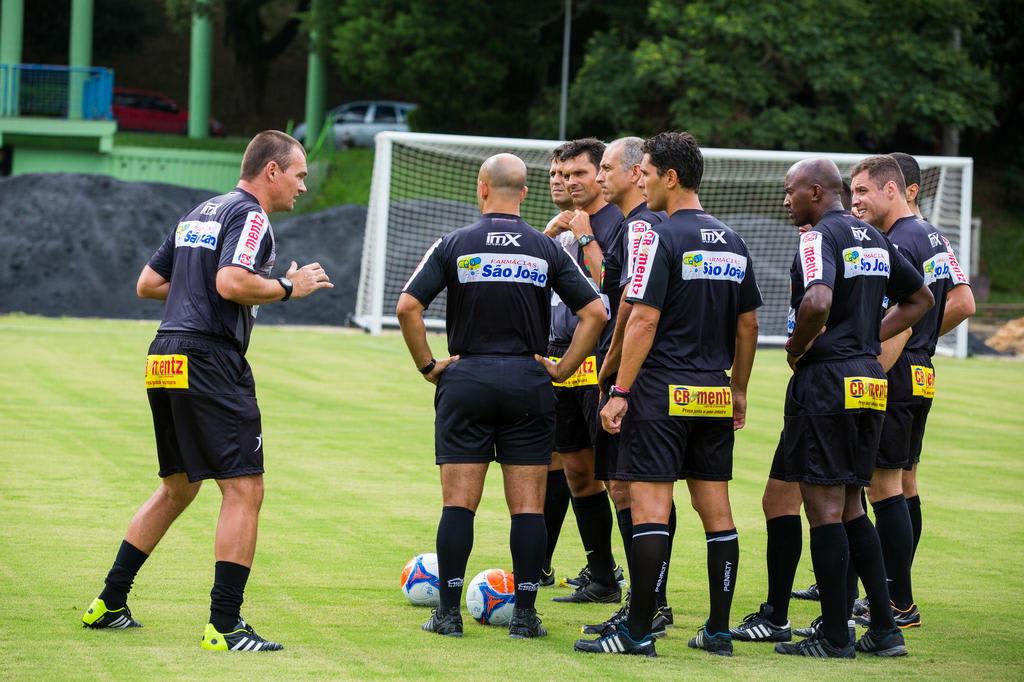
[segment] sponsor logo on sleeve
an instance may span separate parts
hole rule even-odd
[[[787,335],[792,335],[795,329],[796,317],[796,310],[790,306],[787,317],[787,321],[786,325]]]
[[[643,220],[636,220],[628,223],[628,247],[626,268],[626,272],[629,277],[633,277],[635,261],[643,234],[651,228],[650,223]]]
[[[463,284],[487,282],[504,282],[530,284],[540,287],[545,287],[548,280],[548,262],[543,259],[524,254],[477,253],[459,256],[456,261],[459,282]]]
[[[638,245],[636,258],[634,264],[633,278],[630,287],[630,297],[643,298],[650,280],[651,266],[659,245],[660,239],[657,233],[651,229],[642,235]]]
[[[184,221],[178,224],[175,234],[175,247],[202,248],[213,250],[217,248],[221,224],[215,221]]]
[[[852,247],[843,250],[842,254],[844,265],[844,278],[851,278],[861,276],[879,276],[888,277],[890,272],[889,250],[882,248],[874,248]]]
[[[733,406],[731,388],[727,386],[721,387],[710,387],[679,385],[669,385],[669,416],[698,417],[733,417]]]
[[[869,409],[882,411],[886,410],[887,396],[887,380],[870,377],[844,377],[845,397],[845,409]]]
[[[691,251],[683,254],[682,261],[682,280],[696,280],[701,279],[730,281],[738,283],[743,281],[747,264],[746,256],[732,252],[704,251]]]
[[[950,270],[950,276],[954,285],[961,284],[968,284],[969,280],[959,264],[951,245],[946,237],[942,237],[948,256],[948,262]]]
[[[810,231],[801,236],[799,248],[799,261],[803,274],[803,283],[805,287],[818,280],[822,277],[822,233],[815,231]]]
[[[254,267],[256,256],[263,240],[269,229],[270,224],[266,214],[261,211],[250,211],[247,215],[233,256],[232,263],[250,268]]]

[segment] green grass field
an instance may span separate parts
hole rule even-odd
[[[570,650],[580,624],[607,617],[609,607],[551,604],[556,588],[542,590],[538,605],[551,635],[544,640],[510,641],[504,631],[467,622],[466,637],[454,641],[419,631],[428,611],[408,605],[397,586],[403,563],[416,553],[432,550],[441,497],[432,455],[432,389],[413,371],[400,337],[278,327],[257,328],[250,353],[262,406],[268,472],[260,541],[244,612],[260,632],[287,645],[281,654],[229,655],[206,653],[197,647],[207,615],[219,494],[211,482],[170,532],[140,575],[129,603],[146,628],[132,631],[91,631],[80,628],[81,613],[97,593],[130,517],[157,484],[154,445],[142,378],[144,357],[156,323],[0,316],[0,481],[0,596],[0,669],[9,679],[197,679],[419,678],[474,679],[850,679],[1021,679],[1024,675],[1018,611],[1024,603],[1021,445],[1024,364],[1004,359],[938,360],[938,389],[921,476],[925,528],[915,571],[915,590],[925,626],[907,633],[911,656],[896,660],[817,661],[780,658],[768,646],[738,643],[733,659],[720,659],[686,648],[686,640],[704,620],[706,607],[705,543],[697,520],[680,492],[680,518],[670,582],[677,627],[658,646],[660,659],[645,660],[577,655]],[[760,352],[750,388],[749,427],[738,435],[732,496],[742,550],[733,620],[757,608],[765,593],[764,530],[759,500],[780,427],[782,398],[788,371],[780,351]],[[467,578],[486,567],[509,567],[508,522],[497,472],[492,473],[476,523],[475,544]],[[576,573],[584,559],[570,513],[554,563],[559,574]],[[791,614],[800,626],[816,615],[816,603],[795,602]],[[797,585],[813,583],[806,543]],[[435,353],[444,352],[441,338],[433,339]]]

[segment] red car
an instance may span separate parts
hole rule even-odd
[[[118,123],[119,130],[175,134],[187,134],[188,122],[188,111],[178,107],[177,103],[166,95],[159,92],[125,88],[114,88],[113,99],[113,114]],[[224,126],[211,117],[210,122],[210,135],[218,137],[225,136]]]

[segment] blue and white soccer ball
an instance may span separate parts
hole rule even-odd
[[[435,607],[439,606],[439,583],[437,557],[436,553],[424,553],[416,556],[409,560],[402,571],[401,582],[402,592],[413,605]]]
[[[466,591],[466,605],[472,617],[482,624],[505,625],[509,623],[512,617],[515,603],[515,583],[513,574],[500,569],[488,569],[478,574],[470,583]]]

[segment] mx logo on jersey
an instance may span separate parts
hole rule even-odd
[[[520,246],[519,241],[522,235],[521,233],[499,232],[488,232],[486,239],[486,246]]]
[[[717,243],[726,244],[725,235],[725,230],[700,229],[702,242],[712,244]]]
[[[853,236],[856,240],[861,241],[871,241],[870,237],[868,236],[866,228],[860,228],[852,227]]]

